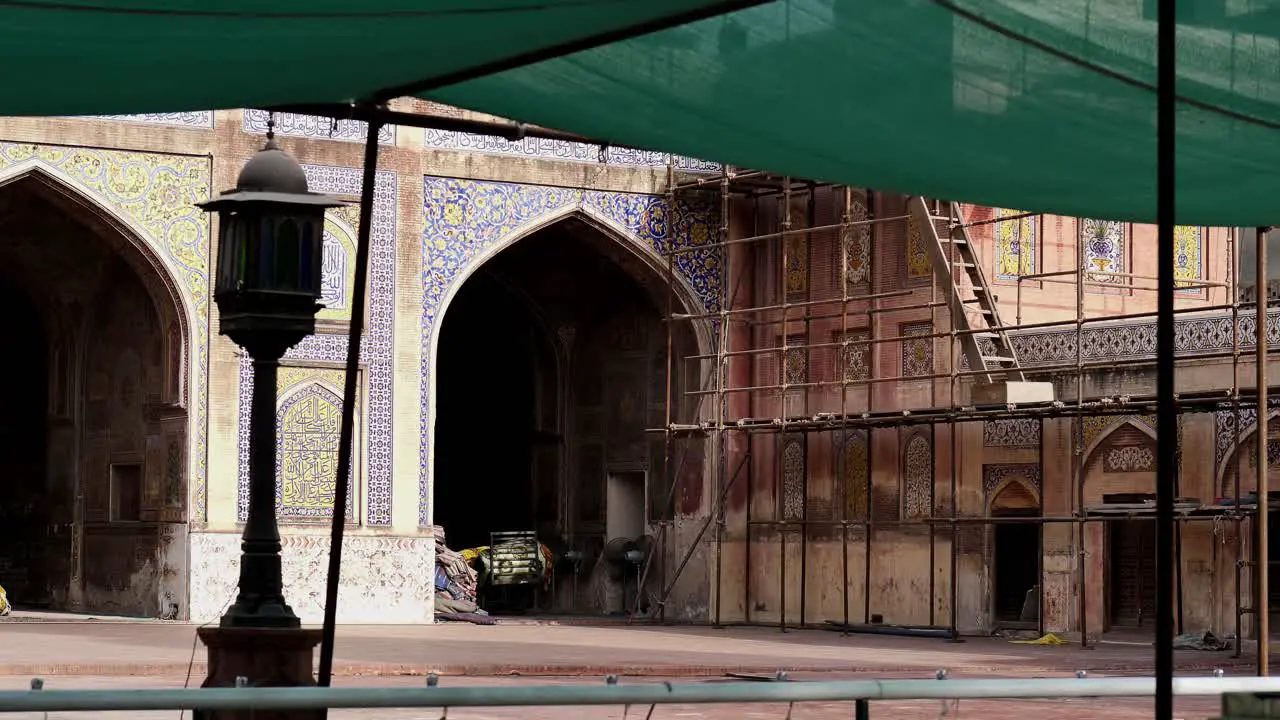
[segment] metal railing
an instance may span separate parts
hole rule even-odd
[[[1148,677],[1119,678],[807,681],[726,683],[722,684],[653,682],[630,684],[578,685],[511,687],[474,687],[266,688],[139,690],[44,690],[41,683],[33,682],[31,691],[0,691],[0,713],[35,712],[194,710],[241,710],[273,711],[330,708],[420,708],[647,705],[676,704],[839,702],[856,703],[859,717],[865,717],[871,700],[954,700],[1137,697],[1154,695],[1155,679]],[[1280,677],[1176,677],[1172,683],[1175,696],[1217,696],[1229,693],[1257,693],[1280,692]]]

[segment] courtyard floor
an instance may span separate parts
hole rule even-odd
[[[703,627],[558,624],[517,620],[492,626],[449,624],[410,626],[343,625],[338,628],[335,650],[335,674],[343,676],[440,674],[482,676],[523,675],[569,676],[614,674],[663,677],[715,676],[730,672],[771,673],[777,670],[859,673],[906,672],[931,674],[938,668],[967,673],[1072,674],[1077,670],[1141,673],[1152,666],[1152,648],[1140,642],[1106,642],[1093,647],[1020,645],[996,638],[969,638],[960,643],[935,639],[842,634],[823,630],[780,630],[762,627],[714,629]],[[16,616],[0,620],[0,676],[162,676],[204,672],[204,648],[197,643],[194,625],[153,621],[90,620],[52,616]],[[1191,672],[1248,667],[1248,657],[1232,661],[1229,652],[1180,651],[1176,656],[1180,669]]]
[[[960,643],[933,639],[848,635],[819,630],[780,632],[775,628],[707,628],[564,624],[518,621],[488,627],[446,624],[431,626],[339,626],[335,655],[335,686],[416,686],[428,672],[440,672],[442,684],[475,685],[602,682],[605,673],[621,674],[624,682],[715,682],[728,672],[773,674],[776,670],[789,670],[792,679],[932,678],[937,669],[946,668],[950,677],[1071,677],[1081,668],[1093,676],[1150,674],[1152,651],[1138,637],[1085,649],[1074,646],[1028,646],[993,638],[972,638]],[[26,689],[32,676],[44,678],[46,689],[198,686],[205,674],[204,649],[196,644],[194,625],[153,621],[90,620],[55,616],[22,616],[0,620],[0,690]],[[1150,699],[964,702],[948,716],[1023,717],[1033,712],[1045,720],[1068,717],[1135,718],[1151,716]],[[649,708],[631,707],[625,718],[786,718],[789,710],[785,705],[660,706],[649,716]],[[1233,675],[1250,673],[1250,659],[1232,660],[1229,653],[1178,652],[1180,675],[1206,675],[1215,667]],[[886,701],[872,704],[872,717],[939,718],[941,703]],[[565,708],[450,710],[450,718],[564,718]],[[791,719],[851,718],[850,703],[812,703],[789,708]],[[335,718],[379,717],[393,720],[442,717],[438,709],[333,712]],[[1211,698],[1180,699],[1177,716],[1186,720],[1216,716],[1219,702]],[[572,710],[582,720],[624,719],[623,707]],[[118,713],[120,717],[174,717],[171,713]]]

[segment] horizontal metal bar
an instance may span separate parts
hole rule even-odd
[[[967,229],[991,224],[995,224],[1037,216],[1043,214],[1036,212],[1027,212],[1019,214],[999,217],[987,220],[978,221],[971,223],[958,225]]]
[[[163,690],[41,690],[0,692],[0,712],[42,712],[253,709],[259,711],[330,708],[594,706],[616,705],[808,702],[834,702],[859,700],[996,699],[1087,697],[1136,697],[1153,695],[1155,686],[1153,677],[1134,678],[921,680],[886,680],[718,684],[702,683],[642,683],[622,685],[494,687],[352,688],[206,688]],[[1174,694],[1207,696],[1245,692],[1280,692],[1280,677],[1175,677]]]

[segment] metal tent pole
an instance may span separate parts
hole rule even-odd
[[[1257,673],[1261,678],[1269,675],[1270,628],[1269,565],[1269,488],[1268,419],[1269,411],[1267,367],[1267,311],[1268,307],[1267,268],[1267,236],[1269,228],[1259,226],[1256,230],[1255,321],[1256,405],[1257,429],[1255,434],[1257,442],[1256,476],[1257,480],[1256,523],[1256,572],[1257,584],[1255,608],[1255,624],[1258,640]]]
[[[371,231],[378,157],[378,135],[383,123],[375,119],[368,122],[359,208],[359,225],[357,229],[355,272],[344,379],[344,389],[339,441],[337,475],[334,499],[322,635],[317,682],[322,687],[329,686],[331,681],[339,584],[341,573],[341,558],[352,463],[354,413],[358,388],[358,372],[360,360],[360,344],[364,328]]]
[[[1176,25],[1177,21],[1176,0],[1165,0],[1158,5],[1157,24],[1157,151],[1156,166],[1158,239],[1157,372],[1157,513],[1156,541],[1157,583],[1155,659],[1156,680],[1154,714],[1155,720],[1172,720],[1173,714],[1173,517],[1177,451],[1177,429],[1178,415],[1175,393],[1175,260],[1174,233],[1176,217]]]

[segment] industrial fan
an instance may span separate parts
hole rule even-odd
[[[646,534],[633,539],[622,537],[612,539],[604,546],[603,559],[606,564],[609,579],[620,584],[622,591],[622,603],[621,614],[627,614],[642,591],[640,585],[642,573],[652,547],[652,538]],[[632,602],[628,602],[628,586],[635,588],[631,595]]]

